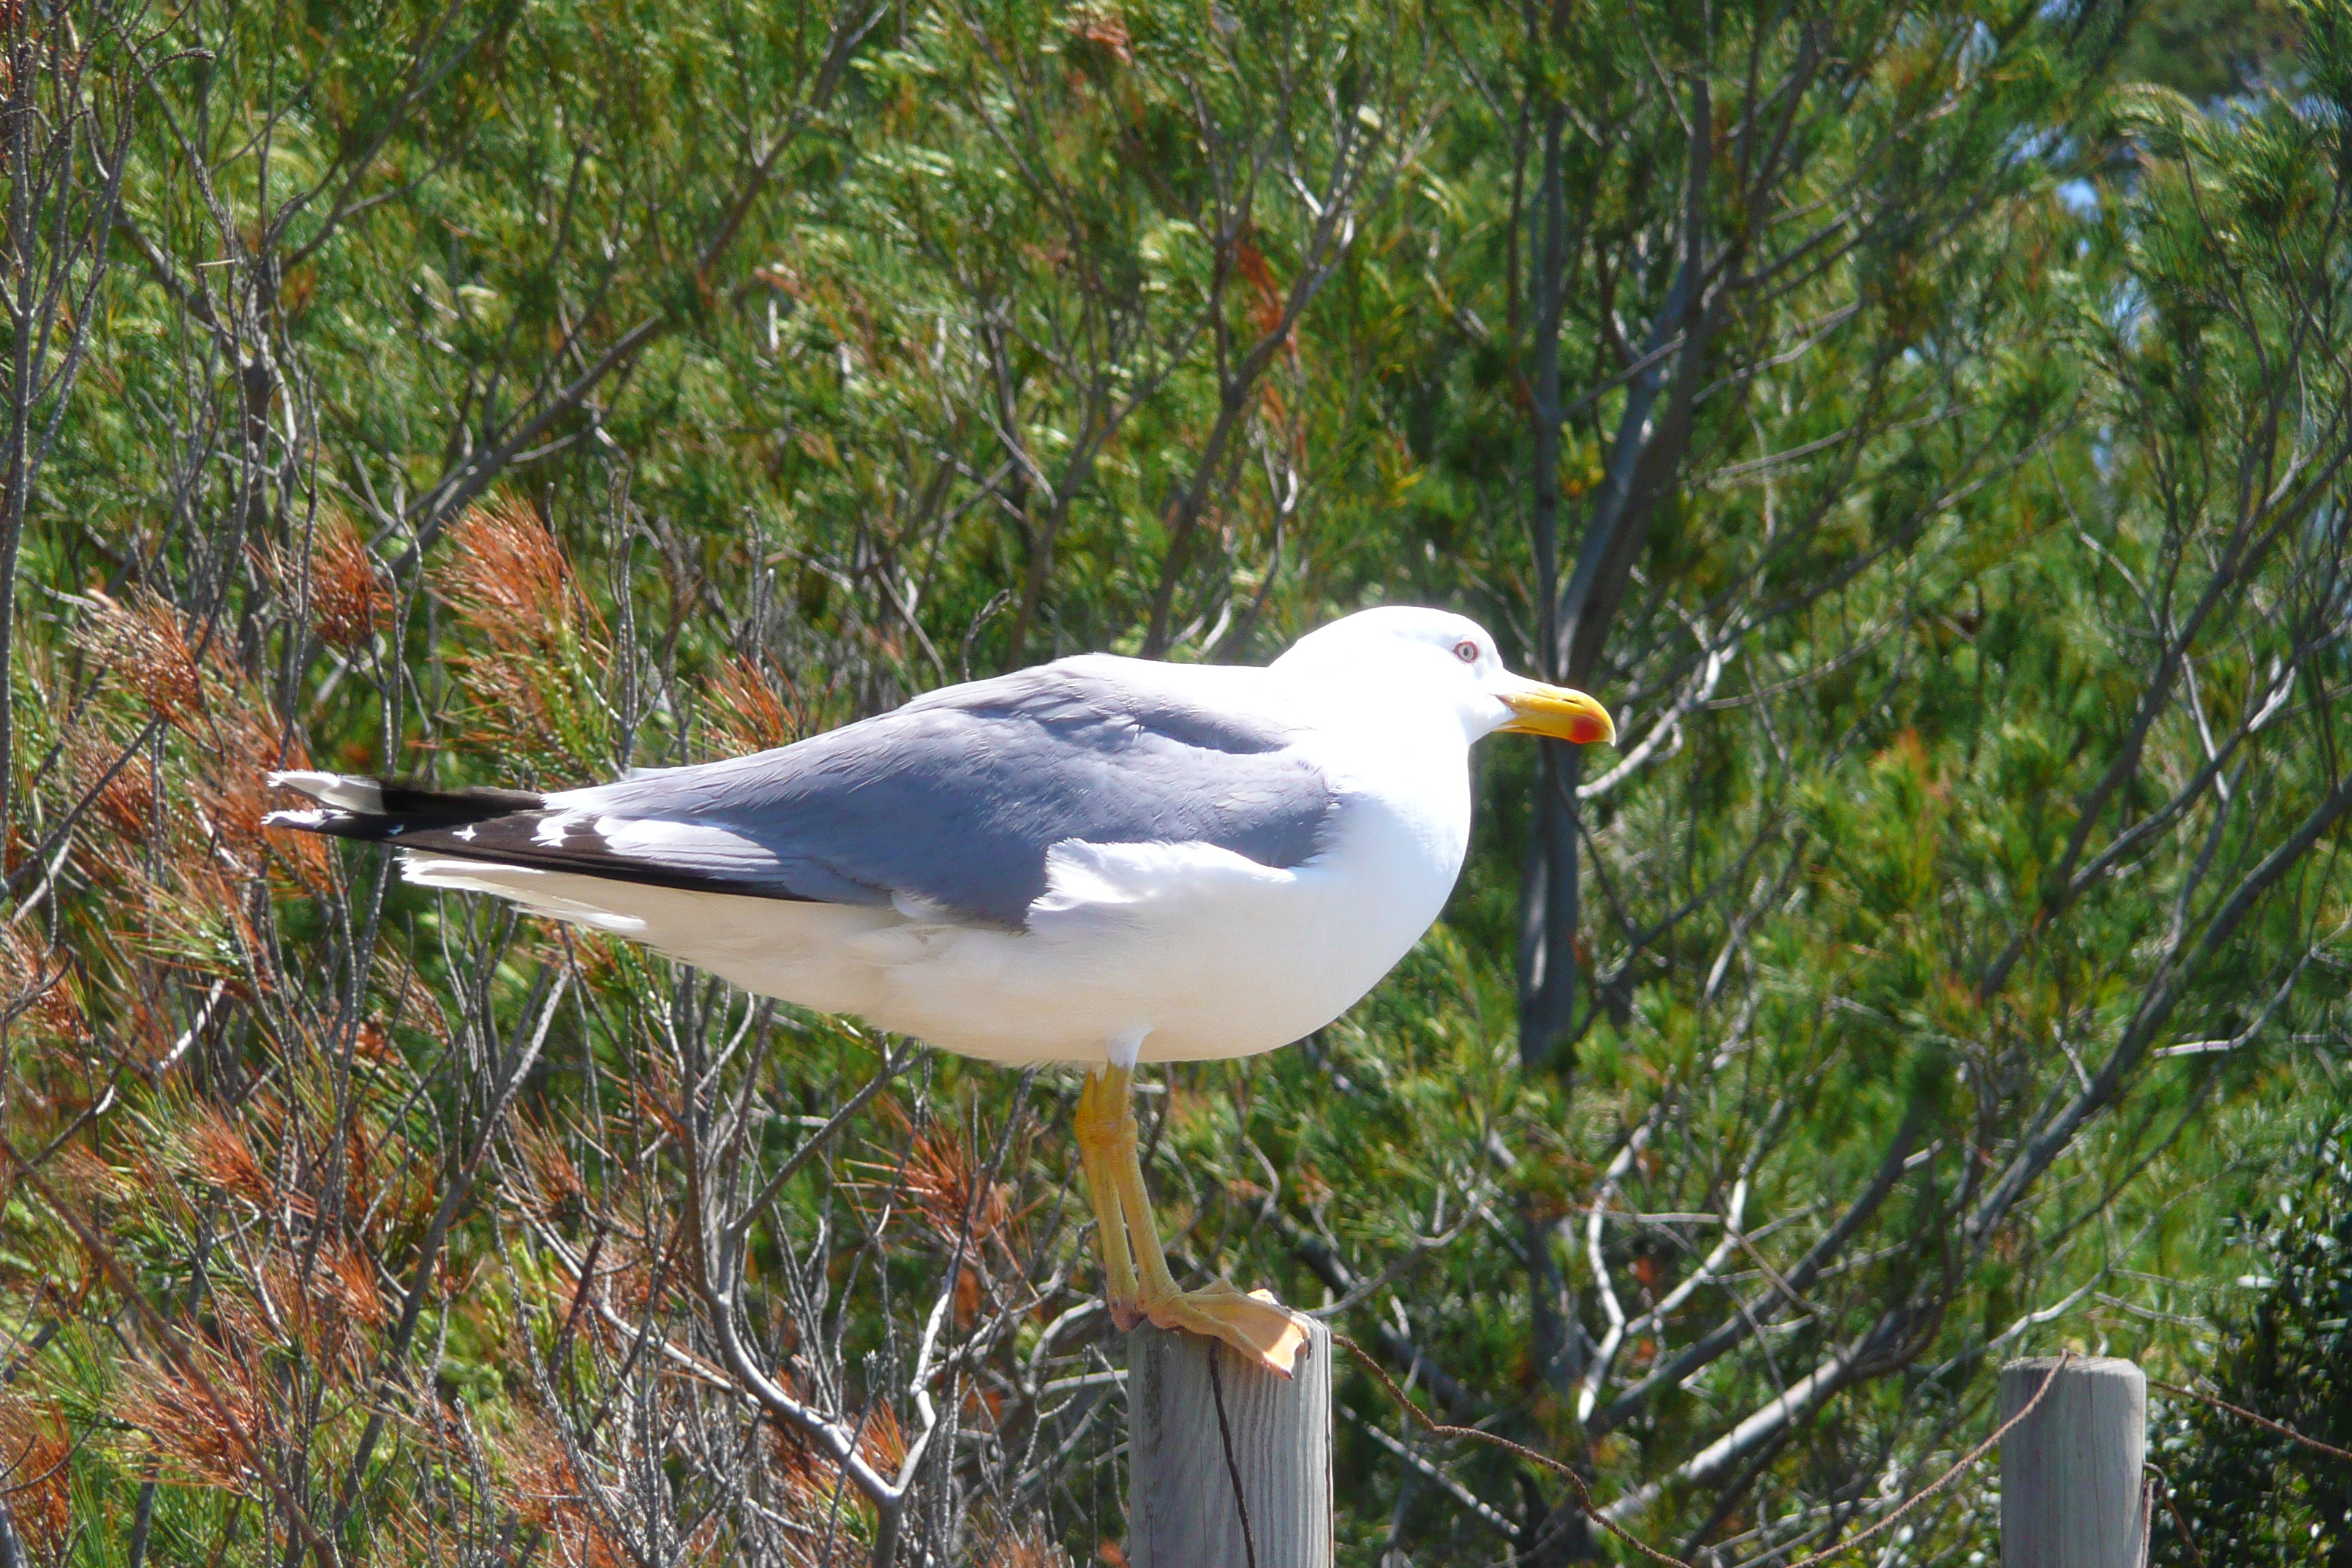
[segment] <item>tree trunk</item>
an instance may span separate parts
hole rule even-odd
[[[1549,741],[1539,742],[1536,799],[1528,855],[1522,888],[1517,967],[1520,1058],[1524,1070],[1567,1070],[1557,1051],[1573,1009],[1577,976],[1572,939],[1577,906],[1575,827],[1570,810],[1578,760],[1575,747]],[[1533,211],[1535,220],[1530,270],[1533,341],[1528,404],[1532,439],[1531,523],[1539,616],[1538,658],[1544,679],[1559,679],[1558,610],[1560,419],[1559,334],[1567,246],[1562,143],[1566,123],[1565,107],[1554,102],[1544,112],[1541,174]],[[1555,1353],[1539,1358],[1547,1367],[1557,1358]]]

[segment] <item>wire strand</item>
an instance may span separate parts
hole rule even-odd
[[[2150,1378],[2147,1384],[2167,1392],[2196,1400],[2230,1413],[2318,1451],[2345,1461],[2352,1462],[2352,1452],[2317,1440],[2242,1407],[2189,1388]]]
[[[2152,1462],[2144,1461],[2143,1468],[2162,1489],[2165,1504],[2178,1531],[2189,1551],[2197,1568],[2206,1568],[2206,1561],[2175,1500],[2174,1490],[2168,1478],[2164,1471]]]

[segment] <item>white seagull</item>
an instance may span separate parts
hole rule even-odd
[[[1139,1163],[1129,1086],[1139,1063],[1240,1058],[1288,1044],[1331,1022],[1373,986],[1438,917],[1463,863],[1471,825],[1468,749],[1497,730],[1584,742],[1614,740],[1612,718],[1591,697],[1511,674],[1479,625],[1434,608],[1385,607],[1351,615],[1305,637],[1268,667],[1185,666],[1091,654],[932,692],[884,714],[762,753],[549,794],[476,789],[441,791],[323,772],[273,773],[268,781],[318,803],[268,817],[270,825],[398,845],[409,882],[507,898],[530,910],[632,938],[755,993],[866,1021],[960,1053],[1005,1063],[1066,1062],[1090,1068],[1076,1124],[1114,1318],[1218,1336],[1286,1375],[1305,1331],[1296,1313],[1222,1281],[1185,1291],[1170,1276]]]

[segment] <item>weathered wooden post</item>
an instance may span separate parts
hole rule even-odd
[[[2000,1394],[2004,1422],[2022,1409],[2056,1371],[2045,1396],[2001,1441],[2001,1534],[2003,1568],[2140,1568],[2146,1523],[2143,1475],[2146,1422],[2146,1379],[2135,1363],[2120,1358],[2021,1358],[2001,1367]]]
[[[1129,1568],[1331,1568],[1334,1550],[1332,1503],[1332,1348],[1328,1329],[1315,1323],[1288,1383],[1244,1359],[1222,1342],[1146,1324],[1129,1334],[1129,1536],[1126,1550]]]

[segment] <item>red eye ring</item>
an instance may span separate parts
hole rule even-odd
[[[1475,664],[1480,657],[1480,650],[1477,644],[1474,640],[1465,639],[1454,645],[1454,653],[1466,664]]]

